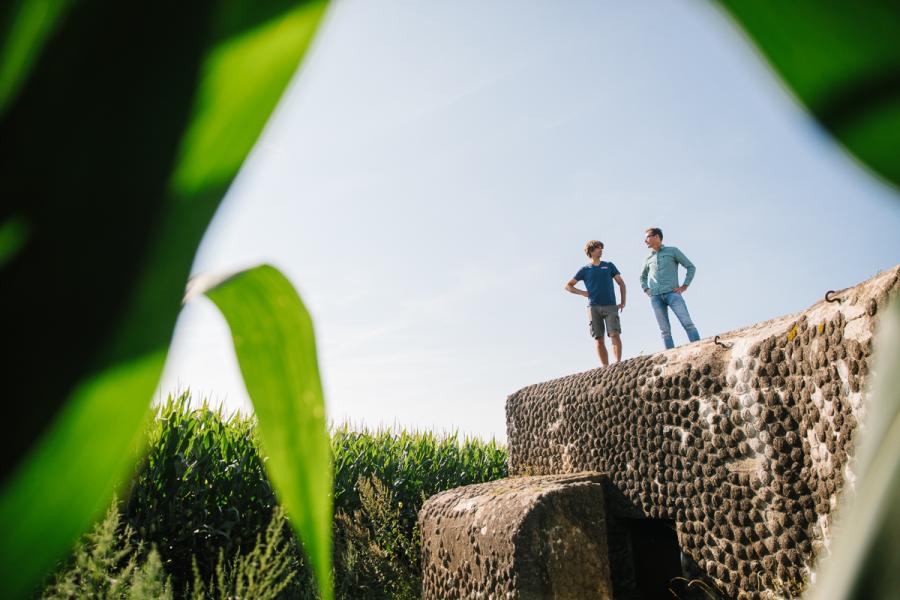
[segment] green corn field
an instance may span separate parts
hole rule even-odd
[[[201,581],[210,581],[225,558],[225,564],[251,553],[279,510],[275,494],[265,471],[266,456],[257,435],[255,419],[239,414],[228,415],[205,402],[192,406],[190,392],[171,397],[157,407],[149,426],[148,443],[128,488],[122,491],[118,505],[122,521],[131,530],[134,543],[157,552],[176,596],[187,595],[197,572]],[[335,585],[338,598],[415,597],[419,584],[417,513],[426,498],[445,489],[507,477],[507,453],[503,445],[448,433],[417,432],[398,429],[355,430],[347,424],[330,428],[334,474]],[[299,574],[279,597],[316,598],[315,587],[301,552],[292,553]],[[68,564],[62,563],[57,572],[64,572]]]

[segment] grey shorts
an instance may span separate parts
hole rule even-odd
[[[593,305],[589,307],[590,329],[591,336],[597,339],[602,339],[606,330],[610,335],[614,333],[621,334],[621,326],[617,305]]]

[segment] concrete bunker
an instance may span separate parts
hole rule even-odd
[[[640,519],[671,522],[684,563],[696,571],[694,576],[731,598],[769,598],[777,591],[803,587],[815,577],[815,560],[830,544],[833,512],[845,486],[854,484],[854,441],[866,418],[865,387],[876,315],[897,287],[899,268],[895,268],[857,286],[833,293],[834,302],[821,301],[805,311],[661,353],[632,359],[616,365],[526,387],[507,399],[507,424],[511,477],[577,475],[588,472],[604,478],[604,516],[610,577],[605,594],[581,595],[585,598],[637,598],[640,592],[612,582],[622,579],[622,549],[617,547],[617,521]],[[464,543],[438,559],[426,550],[434,542],[430,529],[437,496],[428,501],[421,512],[425,598],[564,598],[557,594],[531,595],[517,583],[523,581],[522,563],[498,561],[484,577],[506,577],[503,596],[488,583],[459,588],[463,580],[444,573],[440,586],[432,586],[442,561],[463,565],[472,558]]]

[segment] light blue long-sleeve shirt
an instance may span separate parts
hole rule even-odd
[[[670,292],[679,286],[678,279],[678,265],[680,264],[687,270],[684,282],[685,287],[690,284],[697,268],[677,247],[663,246],[657,251],[652,251],[645,259],[640,279],[642,288],[650,291],[651,296]]]

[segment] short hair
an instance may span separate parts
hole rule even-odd
[[[663,233],[661,229],[656,227],[653,227],[646,229],[646,233],[651,234],[649,235],[659,236],[660,240],[664,239],[663,238]]]
[[[604,248],[604,244],[602,242],[595,240],[591,240],[585,245],[584,250],[587,256],[590,257],[593,251],[598,247],[602,249]]]

